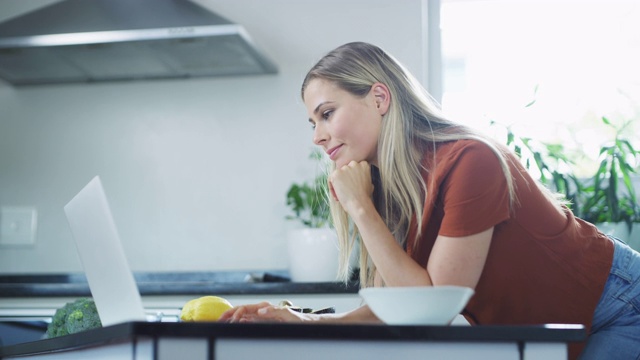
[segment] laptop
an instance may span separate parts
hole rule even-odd
[[[96,305],[103,326],[132,321],[147,321],[139,290],[126,258],[100,178],[96,175],[64,208],[65,212],[89,286],[91,293]]]

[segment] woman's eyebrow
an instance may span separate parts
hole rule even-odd
[[[319,112],[321,107],[326,104],[333,103],[330,101],[324,101],[326,102],[322,102],[314,109],[313,113],[315,114],[319,114],[317,113]]]

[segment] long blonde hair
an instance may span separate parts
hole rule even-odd
[[[344,90],[358,97],[366,96],[375,82],[383,83],[388,87],[391,99],[388,111],[384,116],[378,142],[378,172],[374,172],[374,182],[378,181],[380,186],[375,185],[374,200],[377,209],[398,243],[405,248],[412,217],[416,221],[419,237],[422,226],[423,207],[428,194],[421,172],[431,170],[423,168],[423,157],[430,152],[435,159],[435,148],[438,143],[463,139],[475,139],[488,145],[499,159],[507,182],[512,207],[516,202],[514,184],[506,157],[492,140],[467,127],[448,120],[441,115],[438,107],[431,97],[410,72],[391,56],[378,47],[362,42],[344,44],[325,55],[308,73],[303,82],[301,92],[303,100],[305,89],[312,79],[322,79],[331,81]],[[339,278],[345,282],[350,275],[349,260],[359,238],[359,232],[339,203],[328,197],[334,226],[338,234],[341,252],[340,259]],[[360,243],[360,283],[362,287],[372,286],[375,274],[375,266],[369,257],[366,247]],[[334,165],[330,164],[328,171],[334,171]]]

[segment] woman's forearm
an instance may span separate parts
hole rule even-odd
[[[388,286],[429,286],[434,284],[426,269],[422,267],[411,258],[397,242],[388,228],[371,202],[364,202],[362,206],[354,211],[350,214],[360,233],[363,242],[366,247],[368,252],[376,266],[377,270],[384,282]]]
[[[336,314],[326,314],[318,315],[317,321],[325,323],[337,323],[344,324],[348,323],[361,324],[376,323],[380,323],[380,321],[373,313],[368,306],[365,305],[348,312]]]

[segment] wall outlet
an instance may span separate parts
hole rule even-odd
[[[31,207],[0,207],[0,245],[33,245],[35,242],[37,223],[37,212],[35,208]]]

